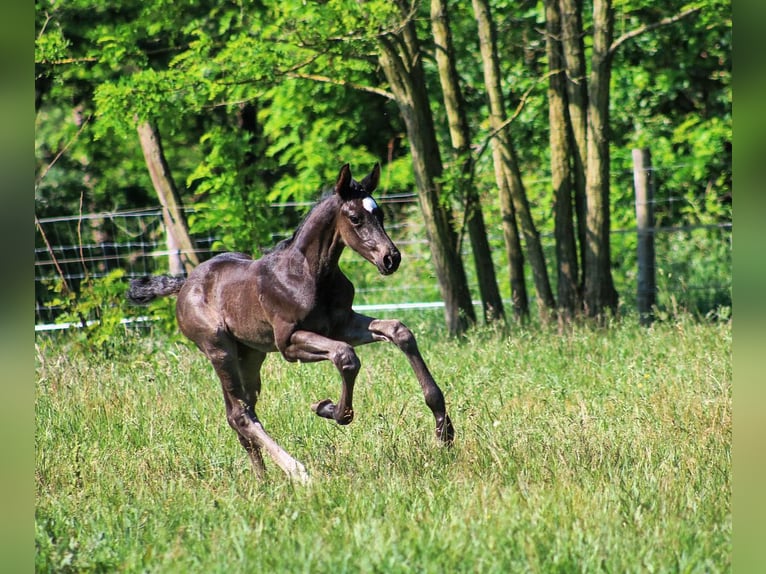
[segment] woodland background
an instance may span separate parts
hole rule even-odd
[[[170,272],[185,272],[199,260],[198,238],[215,236],[214,248],[257,254],[295,226],[311,203],[327,190],[346,161],[360,178],[377,161],[384,167],[380,197],[414,194],[415,203],[385,202],[390,222],[405,223],[428,243],[422,275],[435,277],[450,333],[460,333],[481,318],[470,301],[480,299],[485,320],[540,318],[602,317],[632,303],[635,239],[631,234],[615,242],[612,231],[635,228],[631,149],[648,147],[653,155],[656,227],[676,231],[665,238],[662,251],[689,267],[657,270],[671,281],[714,285],[712,293],[684,298],[684,305],[703,315],[731,305],[731,288],[720,280],[730,274],[731,226],[731,4],[724,1],[654,3],[630,0],[515,2],[336,2],[80,2],[36,2],[36,249],[47,249],[40,222],[54,216],[123,211],[163,205],[167,230],[189,228],[189,244],[174,236],[177,261],[170,261]],[[62,279],[43,284],[37,302],[78,304],[83,285]],[[71,236],[71,243],[106,242],[119,231],[94,219]],[[659,303],[668,308],[677,303],[672,297]]]

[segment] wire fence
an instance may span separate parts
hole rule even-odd
[[[61,328],[53,325],[66,306],[59,295],[62,291],[77,292],[84,281],[102,278],[119,269],[129,278],[168,272],[168,256],[173,252],[167,248],[161,208],[35,219],[35,330]],[[704,313],[731,304],[731,223],[706,225],[660,226],[653,229],[656,242],[657,304],[662,307],[683,307]],[[409,217],[402,223],[387,224],[387,230],[403,254],[403,265],[398,273],[384,279],[360,258],[344,255],[341,264],[356,284],[358,310],[402,310],[441,307],[439,286],[430,262],[430,253],[423,229],[417,217]],[[623,306],[635,309],[636,285],[636,227],[612,230],[611,242],[614,258],[613,277]],[[489,232],[501,294],[510,301],[510,283],[504,257],[502,231],[498,228]],[[200,262],[218,253],[216,235],[192,238]],[[462,247],[469,285],[473,293],[478,293],[477,280],[473,272],[471,250],[466,237]],[[416,210],[414,193],[379,198],[381,204],[397,204]],[[552,234],[542,233],[541,238],[547,261],[555,261],[555,239]],[[311,204],[274,204],[273,209],[307,207]],[[654,199],[655,204],[675,202],[678,198]],[[273,235],[275,243],[287,235]],[[528,293],[535,293],[531,283]],[[550,277],[555,283],[555,272]]]

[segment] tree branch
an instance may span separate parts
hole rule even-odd
[[[521,113],[531,94],[538,84],[546,80],[551,76],[562,72],[564,70],[552,70],[537,79],[534,84],[525,91],[520,100],[513,114],[505,120],[495,129],[491,132],[477,149],[475,161],[479,159],[489,144],[491,140],[495,137],[516,119]]]
[[[697,6],[686,10],[676,15],[664,18],[660,21],[642,26],[624,34],[612,42],[607,54],[611,57],[621,45],[629,40],[649,31],[665,26],[669,25],[689,16],[694,15],[701,11],[701,7]]]
[[[36,179],[35,184],[35,189],[36,191],[42,181],[50,170],[71,145],[77,140],[92,118],[90,114],[82,123],[76,133],[59,151],[48,165],[44,167],[44,168],[40,174]]]
[[[96,62],[100,60],[96,57],[84,57],[76,58],[67,58],[56,60],[44,60],[36,61],[35,64],[48,65],[65,65],[82,63],[89,62]]]
[[[289,77],[297,79],[303,79],[332,84],[346,87],[350,87],[356,90],[375,94],[391,100],[396,99],[392,93],[382,89],[363,85],[339,79],[334,79],[329,77],[313,74],[292,72],[288,72],[285,74]]]

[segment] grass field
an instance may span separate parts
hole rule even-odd
[[[405,315],[446,398],[458,434],[453,448],[439,447],[433,437],[433,421],[404,357],[387,345],[360,348],[363,366],[355,389],[355,422],[345,428],[311,414],[310,402],[339,395],[339,379],[330,364],[295,365],[272,355],[264,366],[264,391],[257,411],[272,436],[307,467],[314,480],[310,487],[293,486],[268,459],[268,481],[259,483],[226,420],[216,378],[203,356],[190,346],[147,334],[127,336],[122,351],[110,357],[70,349],[63,340],[38,339],[36,366],[36,571],[41,572],[403,572],[725,572],[731,569],[731,324],[703,323],[683,318],[641,329],[630,318],[603,331],[580,327],[563,336],[540,327],[509,335],[479,329],[460,342],[441,338],[438,317]]]

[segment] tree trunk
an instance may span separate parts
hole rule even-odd
[[[570,163],[570,156],[572,155],[569,120],[567,109],[566,76],[563,70],[560,41],[561,21],[558,0],[545,0],[546,16],[546,49],[550,74],[548,94],[549,106],[549,129],[552,183],[554,192],[554,232],[555,236],[558,274],[557,278],[558,321],[569,322],[579,309],[577,251],[574,232],[572,186],[573,176]]]
[[[610,204],[609,105],[609,95],[611,71],[611,57],[610,48],[613,34],[614,14],[610,0],[594,0],[593,13],[593,37],[592,60],[589,83],[588,122],[588,157],[586,177],[586,203],[587,207],[586,226],[584,310],[587,316],[602,319],[608,309],[616,313],[618,300],[610,268]]]
[[[465,104],[456,68],[455,57],[447,9],[446,0],[431,0],[431,20],[436,52],[436,58],[454,154],[454,158],[460,169],[456,184],[458,195],[465,203],[465,218],[474,258],[485,320],[489,322],[504,319],[503,303],[499,291],[478,193],[473,184],[473,160],[470,149],[470,131],[465,110]]]
[[[441,190],[439,180],[442,173],[442,165],[426,89],[419,44],[412,21],[408,21],[399,33],[379,37],[380,52],[379,60],[395,97],[406,127],[411,153],[420,209],[423,215],[433,261],[445,307],[445,316],[449,333],[454,336],[463,333],[476,319],[461,257],[457,247],[457,236],[453,227],[451,214],[440,202]]]
[[[148,121],[144,121],[137,126],[140,142],[153,185],[163,207],[163,218],[166,230],[169,258],[170,273],[174,275],[188,274],[199,262],[192,242],[188,232],[188,227],[180,198],[175,185],[163,151],[159,134],[155,126]]]
[[[528,299],[524,274],[524,259],[516,220],[516,216],[503,162],[500,137],[493,137],[490,143],[492,150],[496,184],[498,186],[503,234],[508,262],[512,305],[515,319],[525,320],[529,314]],[[499,68],[496,61],[494,35],[489,18],[488,6],[484,3],[474,1],[473,7],[477,22],[487,95],[489,102],[491,126],[493,130],[503,123],[505,114],[499,89]],[[490,85],[496,85],[497,89],[490,89]]]
[[[566,72],[567,105],[572,141],[574,184],[575,210],[577,217],[577,235],[579,247],[580,275],[578,282],[578,288],[581,294],[584,287],[584,270],[586,235],[586,198],[587,130],[587,109],[588,103],[586,64],[583,38],[584,34],[582,22],[582,0],[559,0],[561,23],[561,43],[563,58],[563,65]]]
[[[499,62],[495,40],[495,34],[487,0],[473,0],[473,9],[477,21],[486,88],[489,100],[490,114],[490,125],[494,133],[492,141],[496,178],[500,190],[505,236],[509,241],[514,242],[514,234],[518,235],[515,226],[515,216],[517,216],[523,232],[535,286],[541,318],[546,319],[548,310],[552,310],[555,306],[539,235],[533,221],[507,124],[500,79]],[[510,263],[513,298],[517,300],[517,294],[514,290],[514,276],[523,283],[523,272],[513,268],[521,260],[514,252],[520,246],[506,243]],[[525,315],[529,312],[524,290],[524,304],[518,309]],[[504,195],[510,195],[510,201]],[[508,209],[512,204],[512,211]]]

